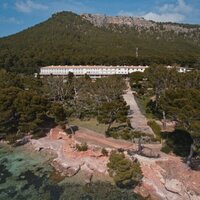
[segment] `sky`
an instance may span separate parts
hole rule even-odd
[[[89,13],[111,15],[111,16],[118,15],[142,17],[148,20],[163,22],[174,22],[183,23],[200,24],[200,0],[0,0],[0,37],[7,36],[18,32],[41,22],[49,18],[54,13],[62,11],[70,11],[74,12],[78,14],[85,13]]]

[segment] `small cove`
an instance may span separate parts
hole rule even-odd
[[[55,172],[54,168],[50,165],[51,155],[34,152],[30,150],[25,147],[15,147],[15,148],[5,145],[0,144],[0,199],[13,200],[27,199],[32,200],[69,200],[112,200],[136,200],[141,198],[136,195],[131,191],[127,190],[122,190],[110,184],[109,182],[97,181],[87,185],[83,184],[83,180],[81,180],[81,173],[71,178],[65,178],[61,177]]]

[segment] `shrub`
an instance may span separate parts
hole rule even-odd
[[[155,137],[151,135],[150,140],[151,138],[151,142],[158,143],[156,142],[161,142],[161,139],[157,138],[155,138]]]
[[[160,127],[155,121],[151,120],[152,121],[148,121],[148,125],[151,127],[157,138],[158,139],[160,140],[161,136],[161,128]]]
[[[148,134],[138,131],[134,131],[133,133],[133,137],[136,138],[140,138],[144,136],[150,136]]]
[[[123,132],[120,134],[120,138],[126,140],[131,140],[132,138],[132,133],[130,132]]]
[[[170,145],[169,147],[166,143],[161,149],[161,151],[167,154],[169,154],[171,151]]]
[[[120,127],[114,127],[110,129],[110,130],[106,132],[106,136],[109,137],[114,137],[112,138],[118,139],[131,140],[135,138],[148,137],[152,140],[155,140],[152,135],[147,134],[139,131],[136,131],[131,128],[127,126],[122,126]]]
[[[108,156],[108,152],[104,147],[101,151],[101,152],[104,156]]]
[[[107,137],[111,137],[111,133],[108,129],[105,133],[106,138]]]
[[[81,145],[77,144],[76,145],[76,149],[79,151],[87,151],[88,150],[88,146],[87,143],[82,143]]]
[[[120,187],[124,188],[126,187],[130,188],[134,187],[140,183],[142,179],[142,172],[140,166],[141,165],[137,162],[134,162],[126,158],[124,154],[122,153],[120,153],[112,152],[110,157],[109,162],[107,165],[109,169],[109,173],[111,177],[113,177],[114,180],[117,186]]]
[[[16,140],[20,139],[25,135],[16,136],[18,135],[9,134],[5,136],[7,137],[5,138],[7,142],[8,140],[9,144],[13,144],[17,141]]]

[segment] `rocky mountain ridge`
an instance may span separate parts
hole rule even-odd
[[[98,27],[107,27],[111,25],[124,26],[126,26],[131,28],[135,27],[134,28],[138,30],[146,29],[144,30],[151,29],[159,31],[172,31],[178,33],[190,33],[195,32],[200,30],[200,26],[198,25],[176,24],[178,23],[160,23],[149,20],[147,20],[141,17],[121,16],[109,16],[97,14],[82,14],[81,17],[86,20],[87,20],[95,26]]]

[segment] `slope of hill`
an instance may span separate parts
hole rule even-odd
[[[102,64],[106,65],[141,64],[172,64],[176,63],[184,65],[193,65],[198,62],[200,53],[200,26],[165,23],[157,23],[138,18],[122,17],[109,17],[86,14],[79,15],[69,12],[62,12],[53,15],[48,20],[28,29],[14,35],[0,39],[0,67],[14,71],[31,73],[37,70],[41,66],[56,64],[56,65],[63,64]],[[139,56],[136,58],[135,52],[137,47],[139,50]]]
[[[134,17],[126,16],[110,16],[94,14],[82,14],[81,17],[89,21],[94,25],[98,27],[108,27],[111,25],[116,25],[121,26],[125,25],[129,27],[135,27],[138,31],[152,29],[162,32],[169,31],[173,31],[176,33],[194,33],[200,31],[200,26],[196,25],[185,24],[171,23],[157,23],[153,21],[146,20],[143,18]]]

